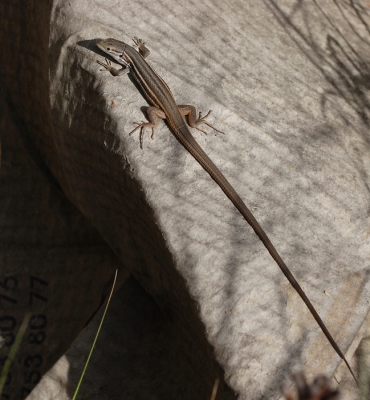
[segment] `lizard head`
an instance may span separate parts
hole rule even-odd
[[[130,64],[131,59],[126,52],[126,51],[130,46],[124,43],[112,38],[100,40],[95,43],[99,49],[108,54],[119,63],[126,66]]]

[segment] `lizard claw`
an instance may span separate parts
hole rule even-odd
[[[203,123],[210,127],[216,131],[220,133],[224,134],[224,132],[220,131],[207,121],[206,120],[207,117],[211,114],[212,110],[210,110],[203,118],[201,112],[199,112],[199,116],[197,120],[194,122],[196,129],[206,134],[208,134],[197,126]]]
[[[106,63],[100,62],[102,61],[97,60],[97,63],[102,66],[106,69],[109,70],[110,66],[111,68],[111,64],[110,59],[109,61],[106,57],[105,59]]]
[[[140,48],[140,47],[145,45],[145,42],[142,40],[136,37],[135,37],[132,39],[135,45]]]
[[[141,121],[141,123],[135,122],[133,123],[137,125],[129,134],[130,136],[139,129],[141,130],[140,135],[140,148],[143,149],[143,140],[146,129],[147,128],[151,128],[152,130],[151,138],[153,139],[154,136],[155,126],[153,126],[153,124],[149,122]]]

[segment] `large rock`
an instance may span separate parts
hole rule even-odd
[[[103,58],[93,43],[98,38],[112,37],[128,42],[131,35],[144,39],[152,51],[150,62],[169,85],[179,104],[193,104],[201,111],[213,110],[212,121],[227,135],[194,133],[201,145],[245,200],[321,315],[343,352],[350,358],[360,338],[360,329],[368,312],[369,231],[367,175],[370,171],[368,152],[369,73],[367,48],[368,34],[367,11],[358,4],[310,3],[230,1],[213,5],[138,1],[107,2],[55,1],[52,10],[44,9],[37,26],[29,16],[15,11],[17,6],[1,6],[16,16],[3,45],[4,69],[6,102],[13,120],[19,120],[18,132],[29,155],[101,235],[120,261],[177,327],[186,330],[194,348],[199,348],[199,358],[192,358],[199,371],[196,396],[207,398],[216,376],[223,377],[222,367],[229,385],[244,398],[277,398],[281,381],[295,368],[303,368],[309,378],[320,371],[332,375],[340,360],[297,295],[245,221],[211,179],[175,139],[164,123],[159,126],[154,141],[144,138],[144,150],[139,149],[138,136],[129,136],[133,122],[144,119],[140,108],[147,103],[127,77],[114,78],[95,63]],[[212,348],[221,367],[214,361]]]

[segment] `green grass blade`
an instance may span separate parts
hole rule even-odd
[[[16,336],[13,344],[9,352],[6,360],[2,369],[0,377],[0,398],[6,381],[6,379],[11,366],[19,347],[25,333],[26,332],[31,315],[31,312],[27,312],[24,316],[20,327]]]
[[[216,399],[219,383],[219,378],[216,378],[213,388],[211,398],[211,400],[215,400]]]
[[[112,287],[103,315],[101,320],[96,334],[91,348],[86,362],[80,378],[74,394],[71,400],[75,400],[76,398],[82,382],[86,371],[98,337],[105,317],[107,310],[109,306],[110,302],[114,289],[116,281],[118,270],[116,270]]]

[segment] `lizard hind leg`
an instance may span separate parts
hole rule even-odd
[[[142,150],[143,146],[143,140],[146,128],[151,128],[152,130],[151,138],[153,138],[155,128],[152,123],[142,121],[141,123],[135,122],[133,123],[137,125],[137,127],[132,130],[129,134],[130,136],[139,129],[140,129],[140,147]]]
[[[211,111],[211,109],[203,118],[201,112],[199,112],[199,117],[197,118],[196,114],[196,110],[194,106],[188,105],[179,105],[178,107],[180,112],[182,116],[187,116],[188,125],[204,133],[205,134],[207,134],[207,132],[199,128],[199,125],[204,124],[205,124],[213,129],[218,132],[223,134],[225,133],[219,130],[207,121],[206,118],[210,115]]]
[[[147,113],[148,118],[148,122],[142,121],[141,123],[135,122],[133,123],[137,125],[137,126],[128,134],[131,135],[135,132],[140,129],[140,147],[142,150],[143,146],[143,140],[146,129],[149,128],[152,130],[151,137],[153,139],[155,131],[157,127],[159,122],[159,118],[161,119],[165,119],[165,115],[163,111],[155,107],[148,107],[146,111]]]

